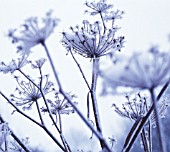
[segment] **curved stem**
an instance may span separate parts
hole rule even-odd
[[[77,107],[71,100],[69,96],[65,93],[62,87],[58,76],[56,71],[51,57],[48,50],[47,46],[44,44],[46,43],[42,43],[42,47],[43,46],[45,50],[51,66],[55,77],[57,83],[59,88],[59,91],[69,103],[74,109],[80,117],[84,122],[93,132],[100,141],[102,141],[105,146],[105,148],[106,148],[108,152],[112,152],[112,151],[106,142],[101,133],[100,133],[93,128],[93,127],[86,119]]]

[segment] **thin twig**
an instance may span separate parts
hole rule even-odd
[[[59,91],[64,97],[74,109],[80,117],[89,128],[90,129],[91,129],[98,139],[102,141],[105,146],[105,148],[106,148],[108,152],[112,152],[112,151],[101,134],[92,127],[94,126],[91,126],[91,125],[86,119],[80,111],[72,101],[71,101],[69,96],[64,92],[59,79],[53,63],[52,59],[50,55],[47,47],[45,43],[42,43],[42,45],[44,48],[46,52],[48,58],[50,62],[51,67],[53,71],[55,78],[59,88]]]
[[[77,65],[79,69],[81,74],[82,74],[83,79],[84,79],[87,86],[90,92],[90,89],[91,91],[90,85],[89,85],[87,80],[80,65],[74,56],[71,50],[70,52],[73,59]]]

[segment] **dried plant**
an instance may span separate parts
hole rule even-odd
[[[59,22],[58,18],[52,16],[52,11],[47,12],[45,17],[41,19],[34,17],[27,18],[19,29],[10,29],[7,34],[12,43],[16,45],[18,58],[8,63],[0,61],[0,72],[4,74],[10,73],[16,81],[17,87],[9,96],[0,89],[0,94],[6,102],[14,108],[12,114],[18,113],[25,118],[36,125],[46,133],[52,140],[57,145],[58,151],[71,152],[75,151],[69,141],[64,129],[63,117],[66,115],[71,119],[71,114],[78,115],[82,121],[97,138],[100,148],[98,151],[107,152],[111,152],[115,151],[115,137],[111,134],[109,138],[105,138],[105,132],[103,128],[100,110],[98,106],[98,98],[100,97],[97,93],[99,87],[98,78],[102,80],[102,94],[107,96],[110,91],[112,95],[118,94],[117,88],[122,86],[125,91],[127,87],[131,89],[131,96],[127,95],[126,100],[120,109],[117,103],[112,104],[114,111],[122,117],[128,118],[132,121],[133,125],[128,133],[123,146],[118,151],[130,151],[139,134],[141,138],[143,152],[153,152],[152,135],[152,131],[153,125],[157,129],[160,151],[165,152],[165,149],[160,118],[164,118],[169,102],[169,95],[168,88],[170,80],[170,56],[169,52],[162,52],[156,47],[151,47],[148,52],[136,53],[131,57],[124,58],[121,62],[115,62],[115,55],[117,51],[121,51],[125,43],[125,36],[117,36],[117,31],[121,28],[116,25],[116,21],[122,19],[125,11],[114,10],[113,5],[108,4],[106,0],[100,0],[97,2],[85,2],[86,9],[85,13],[91,16],[93,20],[83,20],[81,25],[71,26],[69,30],[62,32],[62,36],[61,43],[76,64],[89,91],[81,93],[87,94],[87,107],[83,107],[87,112],[87,117],[82,114],[86,111],[81,111],[79,107],[80,100],[76,95],[63,87],[57,72],[59,69],[53,62],[50,51],[47,46],[46,41],[54,31]],[[28,137],[20,139],[13,130],[4,118],[0,114],[0,151],[16,151],[20,152],[24,151],[28,152],[35,151],[29,146]],[[76,57],[79,56],[89,59],[92,66],[92,72],[91,79],[89,80]],[[39,56],[39,60],[33,61],[30,57],[30,53],[35,54],[31,49],[39,44],[46,54],[46,58]],[[113,61],[111,66],[107,69],[100,69],[101,59],[108,60],[108,56],[110,56],[109,60]],[[49,74],[45,73],[44,66],[48,61],[53,73]],[[30,74],[32,71],[38,73],[39,76]],[[142,93],[148,91],[146,96],[141,95]],[[55,79],[50,79],[52,74]],[[31,68],[31,70],[25,70],[25,68]],[[163,100],[165,93],[167,98]]]

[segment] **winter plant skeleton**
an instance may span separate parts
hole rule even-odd
[[[116,35],[119,28],[115,25],[115,21],[121,19],[124,13],[123,11],[117,10],[113,11],[113,5],[107,3],[106,0],[101,0],[97,2],[85,2],[85,5],[88,9],[84,12],[91,15],[93,19],[92,20],[83,20],[82,25],[80,26],[70,27],[70,32],[62,32],[62,39],[61,41],[64,47],[74,60],[88,88],[89,92],[84,93],[88,94],[87,103],[87,119],[83,114],[78,107],[79,106],[75,100],[75,95],[64,90],[62,84],[56,71],[56,67],[61,65],[55,65],[51,57],[51,53],[46,44],[46,40],[54,31],[59,19],[52,17],[52,11],[47,12],[46,16],[40,20],[36,17],[32,17],[26,20],[22,25],[20,30],[15,29],[9,31],[8,35],[11,39],[13,43],[17,45],[17,52],[19,56],[18,60],[14,59],[10,63],[0,62],[0,71],[4,74],[11,73],[14,77],[18,86],[13,94],[11,94],[9,99],[3,92],[0,91],[1,96],[14,108],[13,114],[17,112],[41,128],[54,142],[61,151],[69,152],[74,151],[73,147],[70,143],[65,134],[65,129],[63,129],[63,115],[65,114],[69,115],[73,113],[79,115],[84,124],[93,132],[100,144],[100,150],[110,152],[114,151],[113,143],[115,142],[115,138],[109,138],[111,145],[108,144],[108,142],[104,136],[102,121],[98,105],[99,99],[98,101],[97,89],[99,84],[97,83],[99,74],[103,77],[106,85],[105,86],[115,89],[119,86],[126,86],[149,90],[152,98],[153,104],[150,102],[146,108],[146,99],[138,95],[140,102],[137,99],[132,103],[129,98],[128,106],[130,109],[124,108],[124,112],[114,105],[116,112],[134,120],[135,127],[135,131],[138,130],[137,135],[128,135],[127,139],[130,139],[130,143],[124,142],[130,144],[122,148],[130,150],[133,143],[139,133],[141,134],[145,152],[149,152],[152,151],[152,143],[147,144],[147,138],[145,131],[150,124],[150,119],[149,115],[153,115],[152,111],[155,110],[155,117],[156,126],[159,127],[158,117],[159,111],[156,112],[157,108],[156,101],[160,100],[155,97],[154,90],[169,81],[169,66],[170,62],[168,53],[166,54],[159,52],[156,48],[152,48],[149,53],[148,51],[149,57],[147,64],[139,62],[143,59],[141,54],[137,54],[127,61],[124,61],[129,63],[127,67],[123,65],[123,70],[118,73],[118,77],[110,76],[112,70],[104,72],[100,70],[100,61],[108,56],[113,57],[116,51],[120,51],[123,47],[125,41],[123,36],[118,36]],[[44,66],[46,59],[42,58],[34,62],[29,60],[30,52],[34,53],[31,48],[40,44],[45,51],[56,81],[52,83],[50,75],[44,73]],[[76,55],[80,55],[92,61],[92,82],[90,84],[76,57]],[[17,152],[22,148],[26,151],[31,151],[27,146],[23,140],[19,140],[19,138],[15,138],[17,143],[13,144]],[[29,72],[23,68],[31,67],[31,70],[38,72],[38,76],[31,76]],[[28,112],[32,112],[35,108],[38,119],[26,114]],[[159,95],[160,98],[167,87],[166,85]],[[88,107],[92,105],[93,116],[92,116]],[[95,122],[92,127],[91,122],[93,118]],[[50,121],[50,125],[46,120],[47,116]],[[160,136],[160,144],[162,141],[162,137]],[[6,142],[6,138],[3,138],[3,142]],[[160,148],[164,151],[164,145]],[[6,125],[2,118],[1,122]],[[141,107],[134,110],[134,107]],[[128,113],[131,109],[132,113]],[[107,91],[107,88],[103,88]],[[0,133],[3,133],[1,129]]]

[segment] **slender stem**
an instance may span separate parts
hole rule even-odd
[[[61,115],[58,111],[59,120],[60,130],[62,134],[62,123],[61,119]]]
[[[160,147],[161,152],[165,152],[165,151],[162,138],[161,125],[160,123],[158,110],[156,101],[154,93],[154,89],[150,89],[151,98],[153,103],[154,108],[154,112],[156,121],[156,125],[158,136]]]
[[[8,152],[8,142],[9,141],[5,140],[5,152]]]
[[[81,74],[82,74],[83,78],[84,79],[87,86],[90,91],[91,89],[86,78],[80,65],[74,56],[71,50],[70,52],[71,54],[73,59],[77,65],[79,69]]]
[[[36,102],[36,106],[38,111],[39,119],[40,117],[41,125],[45,126],[44,125],[44,123],[40,110],[39,105],[37,100],[34,102]]]
[[[91,92],[92,103],[94,115],[97,129],[101,134],[102,136],[102,129],[101,125],[99,112],[98,107],[96,95],[96,91],[97,81],[99,66],[99,59],[95,59],[94,57],[93,62],[92,77]],[[101,147],[104,148],[104,145],[102,141],[100,140]]]
[[[143,143],[144,149],[145,152],[150,152],[149,149],[148,144],[145,133],[145,129],[143,127],[141,134],[141,138]]]
[[[108,152],[112,152],[112,151],[106,142],[102,135],[102,134],[95,130],[91,124],[89,123],[80,111],[76,106],[71,100],[69,96],[64,92],[62,87],[58,76],[53,63],[52,59],[50,55],[47,47],[45,43],[42,43],[42,45],[44,48],[46,52],[48,58],[50,62],[51,67],[53,71],[55,78],[59,88],[59,91],[69,103],[74,109],[80,117],[84,122],[93,132],[100,141],[102,141],[105,146],[105,148],[106,148]]]
[[[100,13],[100,17],[101,17],[104,29],[104,33],[103,31],[104,35],[106,31],[106,27],[105,22],[101,11]]]
[[[149,147],[149,151],[152,152],[152,123],[150,118],[148,121],[148,137]],[[148,112],[148,106],[146,101],[146,108]]]
[[[1,91],[0,93],[8,102],[9,103],[15,108],[17,112],[18,112],[25,117],[36,124],[37,125],[46,131],[46,132],[54,141],[64,152],[65,150],[63,147],[55,137],[51,134],[49,130],[48,131],[46,127],[41,125],[41,124],[30,117],[24,113],[11,102]]]
[[[148,131],[149,129],[148,133],[149,131],[148,136],[149,146],[150,152],[152,152],[152,127],[151,120],[149,120],[149,127]]]
[[[61,134],[63,134],[62,127],[61,116],[59,112],[58,111],[59,121],[60,130]],[[67,147],[64,141],[63,140],[63,144],[67,152]]]
[[[10,128],[9,127],[10,131],[10,135],[15,139],[13,140],[17,140],[16,141],[25,151],[26,152],[31,152],[22,142]],[[6,123],[5,122],[1,115],[0,116],[0,120],[2,123]]]

